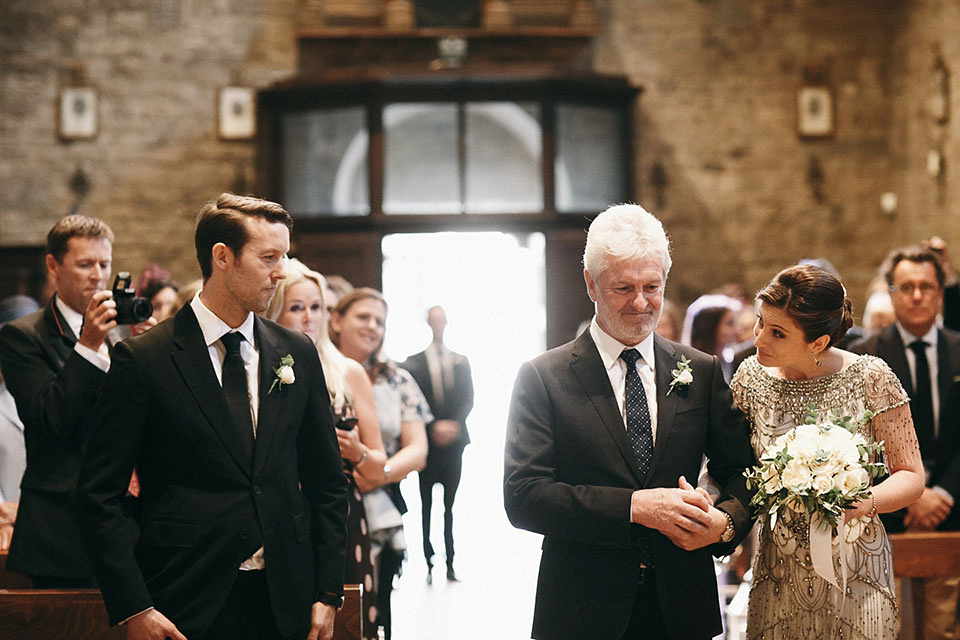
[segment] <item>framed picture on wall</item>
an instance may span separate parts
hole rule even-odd
[[[60,92],[58,103],[58,135],[63,140],[92,139],[98,134],[98,96],[95,88],[87,86],[64,87]]]
[[[797,127],[798,135],[802,138],[820,138],[833,136],[834,130],[834,113],[833,96],[830,87],[822,85],[808,85],[800,88],[797,93]]]
[[[256,130],[256,114],[255,91],[252,87],[229,86],[220,89],[218,93],[217,107],[218,119],[218,133],[220,138],[224,140],[249,140],[254,137]]]

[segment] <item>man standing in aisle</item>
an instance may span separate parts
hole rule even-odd
[[[87,588],[96,586],[80,535],[76,511],[76,482],[90,415],[100,385],[110,365],[108,334],[115,326],[116,309],[107,286],[111,272],[113,232],[102,220],[73,214],[58,221],[47,234],[46,267],[57,291],[40,310],[3,325],[0,331],[0,367],[23,426],[27,462],[21,485],[20,503],[6,568],[30,576],[35,588]]]
[[[410,372],[425,395],[435,420],[426,425],[429,442],[428,456],[425,468],[418,473],[422,508],[423,548],[428,570],[427,582],[432,584],[432,574],[434,550],[430,540],[430,532],[433,486],[438,483],[443,487],[445,560],[447,580],[454,581],[458,579],[454,568],[453,505],[461,477],[463,450],[470,441],[465,421],[473,406],[474,392],[469,362],[465,356],[453,352],[444,345],[444,336],[447,320],[444,309],[438,305],[428,309],[427,321],[433,335],[432,343],[424,351],[409,357],[401,366]]]
[[[505,451],[504,504],[513,525],[544,535],[532,636],[544,640],[667,640],[708,640],[722,631],[712,554],[728,554],[750,529],[749,496],[742,472],[753,460],[744,416],[735,410],[717,358],[655,336],[671,261],[668,241],[660,222],[637,205],[617,205],[598,215],[589,228],[584,256],[584,283],[597,310],[589,328],[573,341],[523,364],[516,380],[508,420]],[[721,493],[714,503],[685,479],[697,479],[704,455]]]
[[[942,306],[946,276],[937,250],[916,246],[893,250],[884,261],[883,272],[890,290],[896,322],[873,336],[852,345],[851,351],[881,357],[896,374],[911,400],[911,411],[925,470],[926,486],[920,499],[904,510],[882,516],[887,532],[920,531],[960,531],[960,511],[954,503],[960,493],[960,333],[937,326],[936,320]],[[926,578],[922,583],[924,598],[928,604],[924,609],[924,638],[960,638],[960,624],[957,619],[960,578]]]
[[[194,238],[204,282],[203,289],[177,314],[146,333],[118,345],[92,417],[89,441],[78,484],[84,534],[111,623],[126,622],[130,639],[310,638],[330,639],[335,612],[342,601],[347,490],[322,370],[315,347],[308,338],[254,315],[265,310],[282,274],[293,220],[280,204],[226,193],[201,209]],[[140,537],[134,549],[124,536],[130,521],[119,506],[132,468],[138,468],[141,491]]]

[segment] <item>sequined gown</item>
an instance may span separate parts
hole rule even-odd
[[[748,608],[747,637],[751,639],[784,640],[842,638],[848,640],[895,640],[899,632],[891,546],[879,518],[858,518],[843,526],[847,543],[848,580],[846,598],[814,572],[809,553],[809,520],[804,516],[783,509],[772,531],[769,517],[760,518],[759,544],[753,567],[753,579]],[[858,418],[868,409],[877,415],[860,429],[865,437],[884,442],[887,465],[919,457],[907,396],[896,376],[881,359],[871,356],[859,356],[838,373],[807,380],[788,380],[772,375],[752,356],[741,365],[731,383],[735,402],[746,414],[750,424],[752,446],[757,456],[774,440],[803,422],[812,403],[822,416],[838,409],[842,415]],[[834,563],[839,568],[838,545],[834,542]]]

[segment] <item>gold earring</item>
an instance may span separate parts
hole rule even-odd
[[[822,361],[817,358],[816,354],[812,354],[814,360],[815,360],[817,367],[822,366]]]

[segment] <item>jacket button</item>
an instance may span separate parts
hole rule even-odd
[[[257,485],[256,484],[253,488],[253,491],[255,495],[260,495],[262,492],[261,488]]]
[[[249,537],[249,530],[245,528],[240,530],[240,538],[243,540],[247,540]]]

